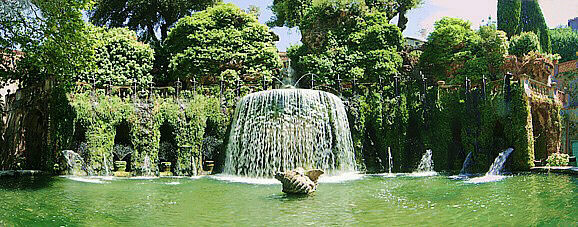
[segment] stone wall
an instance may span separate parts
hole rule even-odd
[[[15,93],[7,95],[6,105],[3,106],[0,133],[0,169],[4,170],[9,169],[42,169],[42,161],[44,158],[43,150],[47,144],[48,114],[48,103],[46,99],[50,86],[49,82],[17,90]]]

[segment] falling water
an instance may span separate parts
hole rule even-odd
[[[193,168],[192,173],[193,176],[199,175],[196,173],[198,173],[197,170],[197,162],[195,161],[195,157],[193,156],[191,156],[191,160],[192,170]]]
[[[513,151],[513,148],[508,148],[497,156],[494,162],[491,166],[488,172],[483,177],[473,178],[465,182],[468,183],[475,183],[473,184],[492,182],[501,180],[506,177],[501,175],[501,172],[508,157]]]
[[[84,167],[84,161],[81,156],[77,153],[71,150],[63,150],[62,153],[66,161],[68,170],[68,174],[79,176],[80,175],[86,175],[86,172],[83,171]]]
[[[151,163],[150,158],[147,153],[144,158],[143,165],[142,169],[145,176],[152,176]]]
[[[391,154],[391,150],[389,146],[388,149],[388,172],[391,176],[392,172],[393,162],[393,158]]]
[[[513,149],[514,148],[509,148],[499,154],[496,158],[494,162],[491,166],[489,170],[486,174],[487,175],[501,175],[501,171],[503,168],[503,166],[509,155],[512,153]]]
[[[432,152],[429,148],[424,154],[416,170],[416,172],[433,172],[433,165]]]
[[[109,168],[107,162],[106,154],[104,152],[103,155],[103,163],[105,171],[105,176],[109,176],[110,175],[109,170]]]
[[[416,170],[411,174],[409,175],[414,176],[433,176],[438,174],[434,171],[434,166],[432,156],[432,150],[428,149],[423,155],[421,160]]]
[[[464,160],[462,168],[459,174],[461,176],[465,176],[469,174],[468,171],[470,164],[471,166],[472,160],[471,158],[473,153],[471,152],[469,152],[466,157],[465,162]]]
[[[227,151],[224,173],[233,175],[251,177],[270,177],[277,171],[283,171],[301,167],[306,169],[319,168],[324,170],[328,176],[346,172],[352,172],[356,170],[352,141],[347,118],[343,102],[335,95],[321,91],[302,89],[278,89],[253,93],[242,98],[237,105],[235,116],[233,120]]]

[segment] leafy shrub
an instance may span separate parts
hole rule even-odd
[[[578,32],[574,31],[571,28],[568,27],[564,28],[558,28],[550,30],[549,33],[551,37],[552,47],[552,52],[556,53],[561,55],[561,62],[569,61],[573,60],[578,59],[576,52],[578,49]]]
[[[569,161],[569,156],[568,154],[556,153],[552,153],[547,159],[547,166],[564,166],[568,165]]]
[[[524,32],[519,35],[515,36],[512,37],[510,42],[509,51],[510,54],[513,55],[520,57],[532,51],[539,51],[541,50],[540,46],[540,42],[538,37],[535,33],[531,32]]]
[[[154,51],[149,45],[141,43],[137,39],[136,33],[125,28],[113,28],[109,29],[100,27],[93,27],[91,34],[91,39],[95,42],[94,46],[95,50],[94,57],[95,68],[85,70],[74,78],[78,81],[92,83],[93,79],[96,84],[100,86],[111,83],[113,85],[132,85],[135,79],[139,86],[145,86],[153,80],[150,72],[153,66],[154,56]]]
[[[435,30],[429,35],[427,44],[425,44],[423,53],[420,57],[420,65],[427,77],[432,77],[436,80],[442,80],[452,84],[463,83],[466,77],[477,81],[481,80],[483,75],[490,76],[490,79],[496,79],[500,73],[500,67],[503,65],[508,48],[507,38],[505,32],[497,30],[494,26],[483,26],[477,31],[471,30],[471,23],[462,19],[445,17],[436,22],[434,26]]]
[[[217,80],[223,72],[228,70],[227,75],[234,75],[229,71],[234,71],[244,81],[262,80],[264,78],[269,78],[277,74],[276,70],[282,66],[275,43],[279,39],[268,27],[259,23],[257,19],[253,14],[249,14],[232,4],[219,4],[205,10],[180,19],[171,30],[166,41],[165,51],[171,55],[170,60],[171,79],[181,78],[181,80],[189,80],[194,78],[198,81],[205,80]],[[231,84],[237,81],[226,81]]]

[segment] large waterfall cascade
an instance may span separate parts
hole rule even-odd
[[[342,100],[335,95],[321,91],[304,89],[276,89],[250,94],[244,97],[238,102],[231,129],[227,150],[224,173],[227,174],[250,177],[271,177],[278,171],[284,171],[302,167],[306,169],[318,168],[323,170],[329,175],[335,175],[348,172],[354,172],[356,168],[353,145],[346,113]]]

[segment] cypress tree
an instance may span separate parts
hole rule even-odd
[[[521,9],[521,0],[498,0],[497,15],[497,20],[498,30],[502,30],[506,33],[508,37],[512,37],[514,35],[519,34],[518,28],[520,23]]]
[[[546,52],[551,53],[551,42],[550,37],[548,32],[548,28],[541,10],[538,0],[522,0],[521,10],[521,14],[519,28],[519,32],[533,32],[538,36],[540,40],[540,44],[542,51]]]

